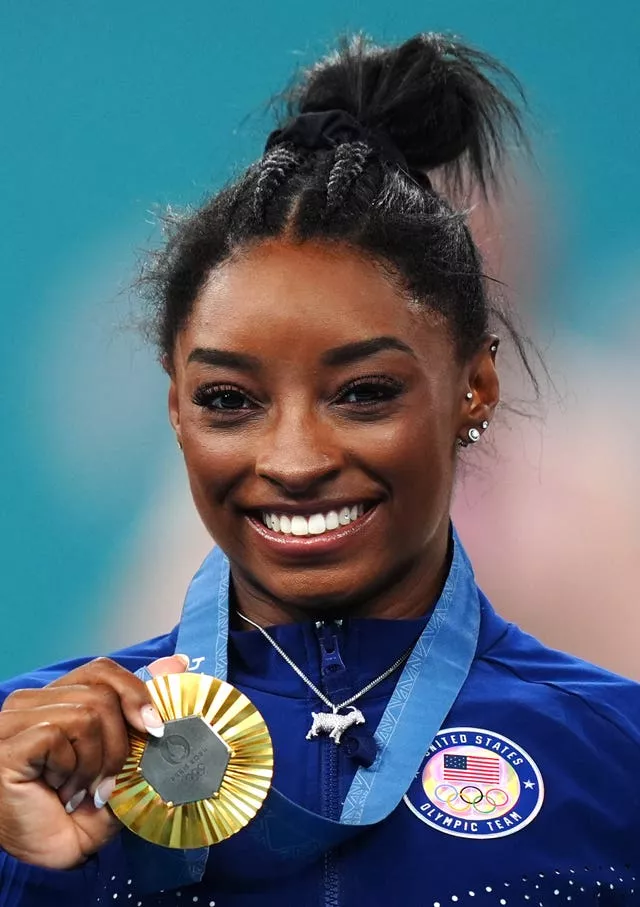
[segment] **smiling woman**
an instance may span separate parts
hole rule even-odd
[[[197,902],[241,906],[478,903],[592,903],[605,890],[621,904],[635,903],[640,841],[635,778],[640,739],[640,689],[635,685],[543,646],[497,616],[480,590],[449,515],[459,452],[483,439],[499,402],[497,355],[501,335],[513,341],[535,386],[525,341],[491,296],[469,228],[451,201],[470,189],[494,190],[508,138],[522,138],[516,105],[499,85],[519,86],[495,60],[441,35],[421,35],[397,47],[377,48],[358,38],[321,62],[295,86],[261,159],[201,209],[179,222],[146,277],[159,356],[170,381],[169,410],[199,515],[217,545],[189,587],[180,623],[173,632],[103,659],[54,666],[7,684],[0,720],[0,905],[93,904],[124,898],[143,906]],[[615,767],[617,785],[602,784],[602,766]]]
[[[241,609],[272,625],[344,608],[352,615],[407,618],[421,616],[440,591],[448,565],[449,505],[454,475],[456,441],[466,426],[489,418],[497,402],[498,384],[488,337],[470,366],[458,363],[448,325],[407,301],[378,264],[348,249],[311,241],[302,244],[266,240],[216,271],[203,288],[172,352],[170,414],[184,451],[193,497],[203,522],[235,566],[234,585]],[[474,401],[465,398],[466,387],[474,387]]]

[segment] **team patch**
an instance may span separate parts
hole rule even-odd
[[[444,833],[467,838],[497,838],[515,833],[530,823],[540,811],[544,796],[543,780],[537,765],[523,749],[502,735],[482,729],[465,727],[441,730],[435,738],[415,779],[404,798],[406,805],[424,823]]]

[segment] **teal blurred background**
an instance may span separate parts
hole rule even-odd
[[[270,124],[263,103],[288,80],[294,67],[313,61],[341,31],[363,30],[383,41],[426,30],[452,30],[496,55],[519,74],[530,98],[538,168],[530,177],[521,260],[536,265],[527,277],[526,318],[547,341],[567,391],[561,416],[551,415],[551,440],[534,447],[551,451],[550,466],[535,452],[530,476],[492,474],[490,499],[472,491],[459,510],[482,578],[502,608],[551,641],[633,674],[636,646],[625,655],[622,627],[636,615],[640,530],[636,460],[638,428],[638,332],[640,156],[640,16],[636,2],[498,0],[389,4],[379,0],[224,4],[194,0],[179,4],[162,0],[4,3],[0,4],[1,87],[0,180],[4,222],[2,255],[2,413],[1,476],[2,627],[0,677],[83,652],[97,652],[166,630],[177,618],[183,586],[209,544],[193,517],[165,412],[165,377],[131,325],[136,311],[128,292],[139,251],[158,241],[155,213],[162,205],[196,203],[259,153]],[[553,574],[546,562],[570,538],[576,561],[557,563],[558,576],[580,573],[584,583],[540,590],[535,581]],[[486,536],[494,540],[494,557],[511,541],[513,573],[494,568]],[[598,527],[585,549],[579,542],[591,527]],[[510,427],[506,447],[524,431]]]

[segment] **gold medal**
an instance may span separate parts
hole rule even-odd
[[[273,771],[273,750],[269,731],[261,715],[248,698],[229,683],[203,674],[183,673],[159,676],[147,682],[153,702],[165,724],[163,738],[147,737],[132,729],[130,733],[130,753],[117,781],[108,805],[127,828],[150,842],[173,848],[197,848],[217,843],[235,834],[248,824],[262,806],[270,787]]]

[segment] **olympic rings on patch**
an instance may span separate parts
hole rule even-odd
[[[471,809],[481,815],[488,815],[505,806],[509,800],[509,794],[501,788],[492,788],[484,792],[478,787],[474,785],[467,785],[459,790],[451,784],[441,783],[435,789],[434,794],[435,798],[446,805],[450,813],[464,814]]]
[[[485,798],[489,803],[498,808],[506,805],[509,799],[509,794],[500,788],[492,788],[485,793]]]
[[[481,789],[475,786],[467,785],[460,790],[459,795],[460,797],[466,804],[476,806],[483,798],[483,794]],[[469,799],[469,792],[472,792],[475,791],[477,795],[474,799]]]
[[[444,808],[449,814],[466,815],[470,813],[475,807],[458,798],[448,803]]]
[[[456,788],[448,784],[440,784],[435,790],[434,794],[436,798],[442,802],[449,804],[458,797],[458,792]],[[445,790],[449,792],[449,796],[443,796]]]
[[[488,802],[485,797],[482,802],[478,802],[474,804],[474,810],[479,814],[483,815],[487,815],[492,813],[496,810],[496,806]]]

